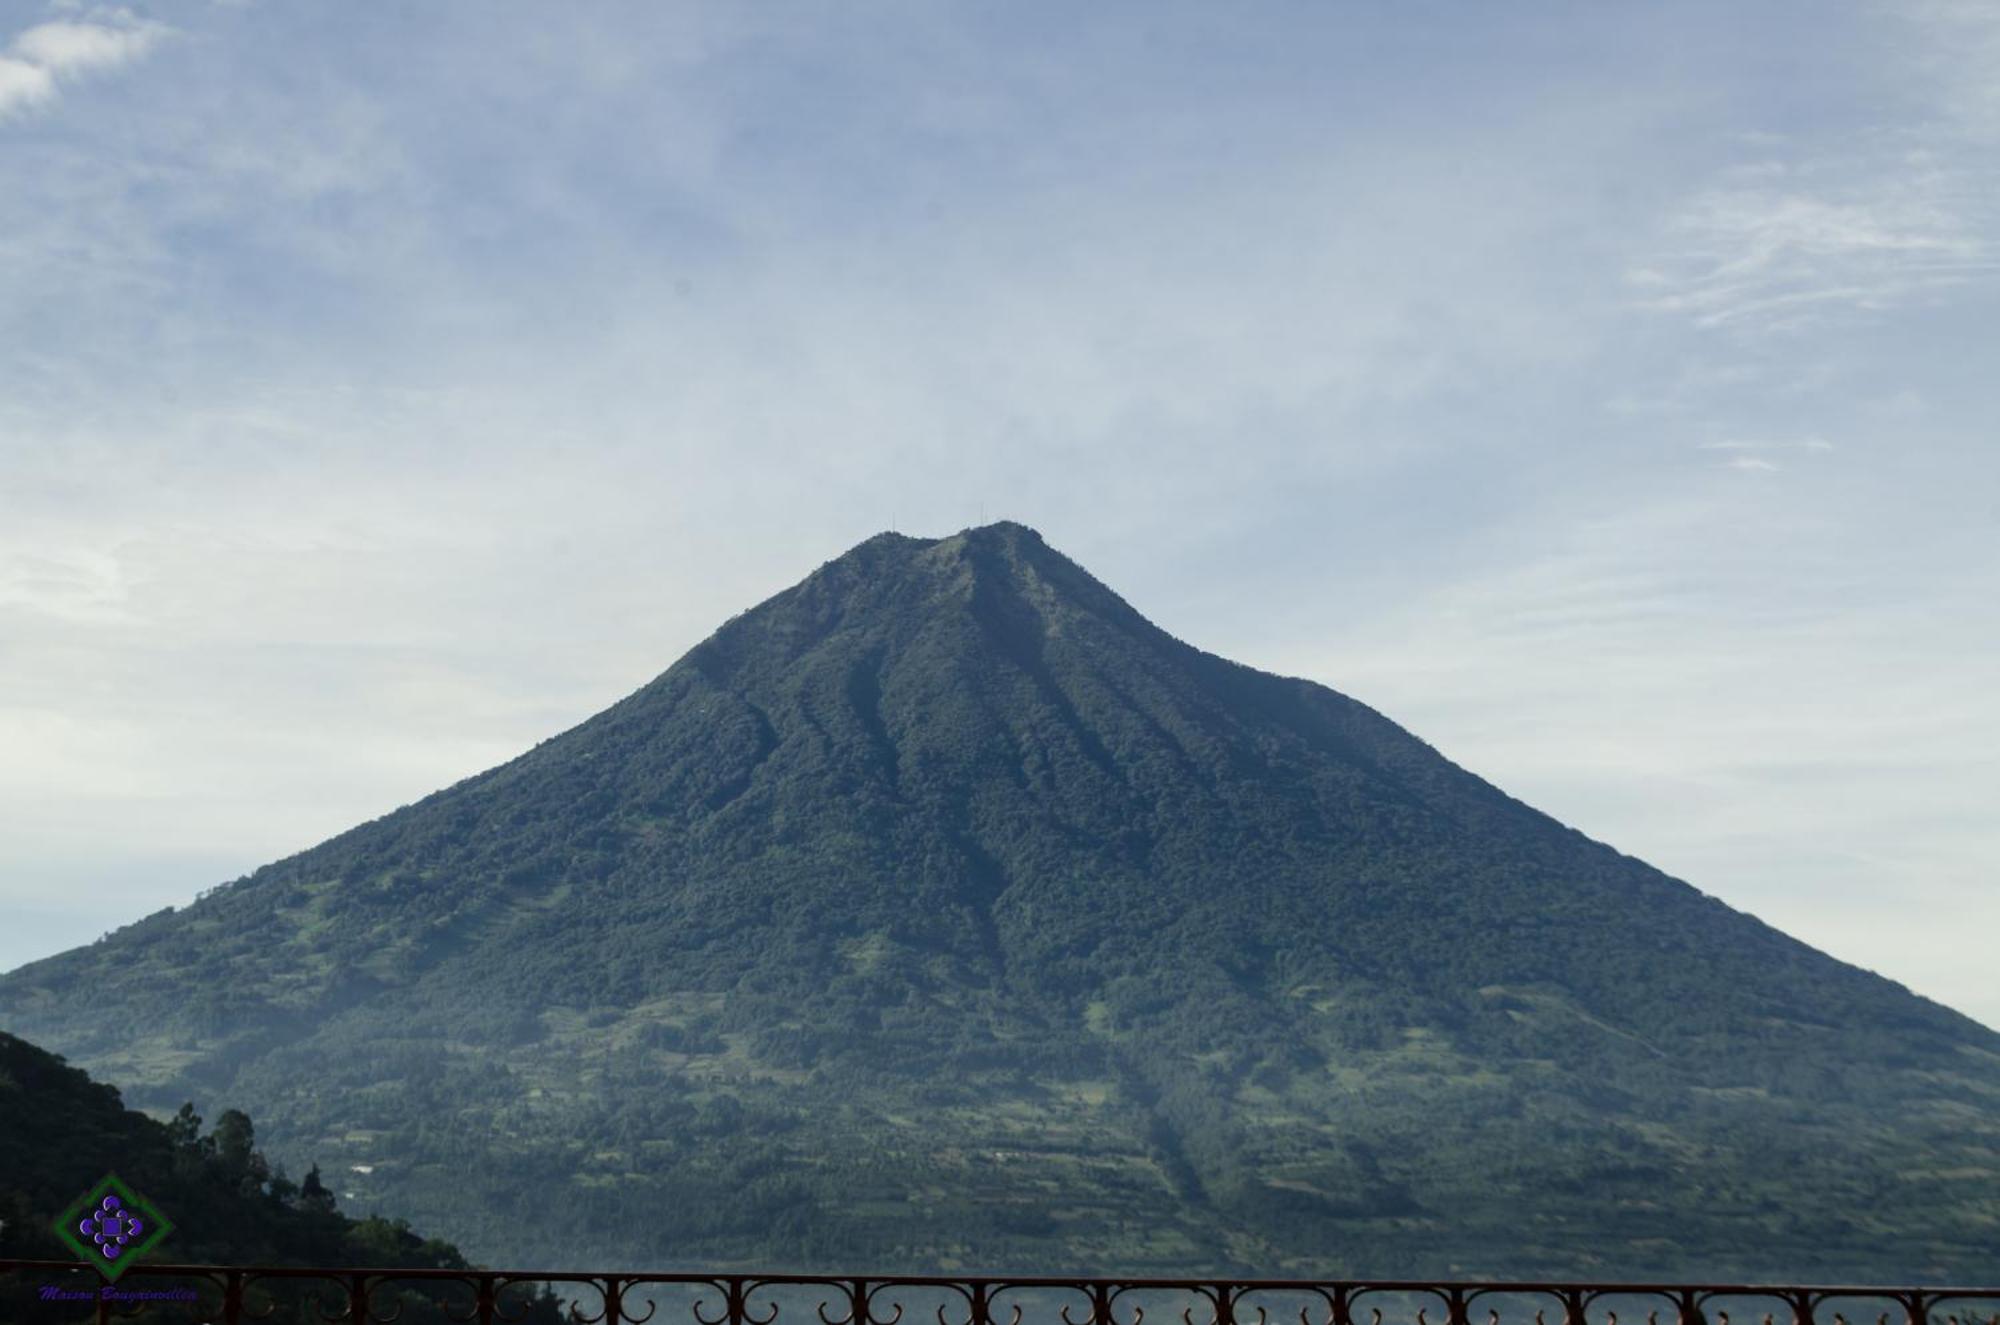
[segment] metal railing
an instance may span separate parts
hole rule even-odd
[[[43,1307],[20,1322],[133,1318],[224,1325],[269,1321],[382,1325],[426,1319],[476,1325],[552,1320],[601,1325],[778,1325],[929,1325],[1306,1325],[1621,1325],[1856,1325],[2000,1325],[2000,1287],[1330,1280],[771,1274],[222,1266],[136,1263],[110,1285],[83,1262],[0,1260],[0,1283],[11,1299]]]

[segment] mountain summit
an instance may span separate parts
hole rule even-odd
[[[62,1052],[156,1108],[191,1097],[251,1110],[273,1154],[351,1174],[349,1206],[389,1203],[488,1260],[571,1263],[1296,1272],[1993,1278],[2000,1273],[2000,1034],[1802,944],[1511,799],[1362,704],[1313,683],[1255,672],[1175,641],[1025,526],[1004,522],[933,541],[883,533],[726,625],[627,700],[506,764],[98,942],[0,977],[0,1024]]]

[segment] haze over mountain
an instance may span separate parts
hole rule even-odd
[[[386,1204],[491,1262],[1300,1272],[1990,1278],[2000,1276],[2000,1034],[1798,942],[1509,798],[1365,706],[1316,684],[1258,673],[1176,642],[1027,528],[1006,522],[935,540],[880,534],[727,625],[630,698],[517,759],[91,945],[0,976],[0,1024],[70,1056],[153,1107],[225,1097],[258,1117],[269,1152],[350,1173],[351,1207]]]

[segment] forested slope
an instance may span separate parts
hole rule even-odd
[[[737,619],[624,702],[506,764],[92,945],[0,977],[0,1019],[127,1083],[149,1105],[225,1096],[253,1107],[276,1152],[371,1165],[356,1188],[489,1256],[642,1263],[1197,1270],[2000,1278],[2000,1036],[1879,977],[1843,964],[1504,795],[1364,705],[1321,686],[1240,667],[1175,641],[1025,527],[1004,523],[933,541],[883,534]]]

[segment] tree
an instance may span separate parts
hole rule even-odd
[[[204,1145],[201,1130],[202,1118],[196,1113],[192,1102],[184,1102],[176,1116],[165,1125],[169,1137],[176,1151],[186,1153],[199,1153]]]
[[[322,1213],[332,1213],[335,1207],[335,1195],[323,1185],[318,1164],[314,1162],[300,1184],[298,1205],[303,1210]]]
[[[248,1115],[241,1110],[229,1109],[222,1114],[211,1136],[215,1164],[225,1182],[246,1194],[261,1194],[270,1175],[265,1158],[254,1148],[254,1125]]]
[[[295,1207],[300,1193],[299,1185],[289,1180],[282,1164],[277,1166],[270,1176],[268,1186],[268,1194],[273,1201],[281,1206]]]
[[[229,1109],[222,1114],[212,1134],[215,1154],[218,1163],[226,1174],[237,1176],[248,1171],[254,1146],[254,1125],[247,1114],[237,1109]]]

